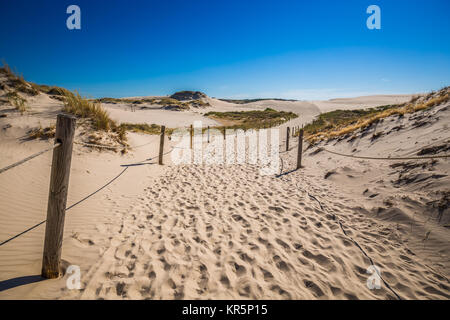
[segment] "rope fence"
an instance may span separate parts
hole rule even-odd
[[[1,169],[0,170],[0,174],[5,172],[9,170],[25,163],[41,155],[58,147],[61,145],[60,143],[56,143],[51,147],[38,152],[27,157],[19,161]]]
[[[94,144],[79,142],[74,142],[74,144],[80,145],[88,147],[108,149],[113,150],[118,150],[116,149],[120,147],[118,145],[117,147],[104,145]]]
[[[281,168],[280,173],[276,175],[278,177],[295,171],[302,167],[301,166],[302,155],[307,151],[302,149],[303,133],[303,128],[299,129],[290,129],[287,126],[286,138],[285,140],[286,144],[279,144],[279,148],[285,146],[285,150],[279,151],[280,156],[279,157],[281,164]],[[346,157],[357,159],[371,160],[392,161],[417,160],[439,159],[443,159],[450,158],[450,154],[440,155],[417,156],[389,157],[360,156],[356,155],[342,153],[335,151],[330,150],[324,147],[319,147],[311,154],[316,154],[323,151],[336,155]],[[284,168],[284,162],[281,154],[287,153],[296,148],[297,147],[289,147],[289,137],[292,132],[295,132],[296,136],[298,137],[297,166],[296,168],[286,172],[283,172]]]
[[[107,182],[107,183],[88,195],[66,208],[65,211],[66,212],[84,201],[88,199],[105,188],[116,180],[125,173],[125,172],[129,167],[138,165],[153,164],[145,161],[150,161],[160,156],[158,155],[146,159],[136,163],[123,165],[120,166],[125,167],[120,173]],[[51,148],[46,149],[28,157],[1,170],[5,171],[12,168],[24,163],[27,161],[32,159],[61,145],[61,143],[57,143]],[[11,241],[31,231],[47,222],[47,219],[40,222],[21,232],[1,242],[0,243],[0,247]],[[76,142],[72,142],[75,144],[84,145],[92,147],[98,147],[113,148],[113,147],[102,145],[88,144]],[[136,147],[141,147],[149,144],[154,142],[153,139],[152,141]],[[174,149],[173,147],[168,151],[162,154],[164,155],[168,154]]]
[[[437,155],[427,156],[405,157],[378,157],[360,156],[348,154],[345,154],[334,151],[329,150],[325,148],[322,147],[318,149],[320,149],[329,153],[341,156],[359,159],[376,160],[391,160],[395,161],[400,160],[422,160],[426,159],[445,158],[450,158],[450,155]]]
[[[124,169],[117,175],[103,186],[91,193],[80,200],[71,205],[65,209],[66,212],[84,201],[96,194],[109,185],[121,176],[128,168],[128,167]],[[48,220],[44,220],[27,229],[0,243],[0,247],[11,241],[29,232],[43,224]]]

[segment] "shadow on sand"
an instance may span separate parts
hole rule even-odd
[[[32,276],[28,276],[18,277],[2,281],[0,281],[0,292],[24,285],[28,284],[42,281],[47,280],[39,275],[30,275]]]

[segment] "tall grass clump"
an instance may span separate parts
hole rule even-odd
[[[116,123],[110,118],[106,110],[102,107],[100,102],[94,101],[90,101],[84,98],[77,92],[73,93],[65,89],[59,89],[61,94],[64,98],[64,111],[72,114],[82,118],[87,118],[91,120],[94,127],[94,129],[108,131],[117,127]]]

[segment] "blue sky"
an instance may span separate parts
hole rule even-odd
[[[114,97],[148,95],[167,95],[179,90],[200,90],[214,97],[242,98],[269,97],[304,99],[316,99],[373,94],[424,92],[450,85],[450,0],[392,0],[300,1],[193,0],[185,1],[96,0],[14,1],[0,0],[0,57],[31,81],[79,90],[83,95],[91,97]],[[66,26],[66,9],[71,3],[81,7],[81,30],[68,30]],[[370,30],[365,26],[368,15],[365,8],[376,3],[381,9],[381,30]]]

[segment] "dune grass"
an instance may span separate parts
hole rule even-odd
[[[268,128],[280,125],[281,124],[290,120],[298,117],[298,115],[292,112],[278,111],[267,107],[265,110],[238,111],[226,112],[209,112],[204,115],[210,117],[224,125],[217,128],[241,129],[246,130],[254,129]]]
[[[123,123],[119,126],[125,130],[134,132],[150,134],[155,135],[159,135],[161,132],[161,126],[156,124],[149,124],[151,125],[144,123],[137,124],[131,123]],[[166,126],[165,133],[167,135],[171,135],[175,129],[173,128],[167,128]]]
[[[62,96],[62,91],[66,90],[62,88],[61,87],[45,85],[33,83],[30,83],[30,84],[36,91],[44,93],[50,95]]]
[[[59,88],[60,93],[64,98],[64,111],[72,114],[82,118],[87,118],[91,120],[93,125],[94,129],[108,131],[117,127],[116,123],[110,118],[107,112],[101,105],[101,103],[97,102],[89,101],[88,99],[84,98],[77,92],[74,93],[70,91],[65,89]]]
[[[141,98],[143,99],[125,98],[114,98],[106,97],[93,100],[97,102],[115,104],[126,104],[139,105],[143,104],[160,105],[167,109],[176,110],[187,110],[191,107],[206,107],[211,105],[209,103],[201,100],[195,100],[183,102],[177,100],[169,97]]]
[[[412,98],[410,102],[403,104],[381,106],[376,108],[371,108],[360,110],[337,110],[330,112],[320,114],[313,122],[305,126],[305,136],[308,141],[312,143],[330,139],[349,134],[361,129],[364,129],[381,120],[387,117],[395,115],[402,116],[409,113],[413,113],[418,111],[427,109],[446,102],[450,100],[449,89],[448,87],[441,90],[437,93],[433,93],[427,96],[424,101],[419,102],[419,97]]]
[[[119,144],[126,145],[127,138],[126,133],[126,128],[118,125],[115,121],[110,118],[106,110],[102,107],[100,102],[89,100],[83,97],[77,92],[74,93],[68,90],[61,88],[57,88],[58,91],[63,98],[64,106],[64,111],[70,113],[79,117],[89,119],[91,122],[94,130],[102,131],[106,132],[111,131],[116,135],[113,137]]]
[[[11,67],[4,61],[2,61],[3,66],[0,69],[6,74],[8,78],[18,84],[27,85],[27,83],[24,79],[23,75],[19,74],[11,69]]]

